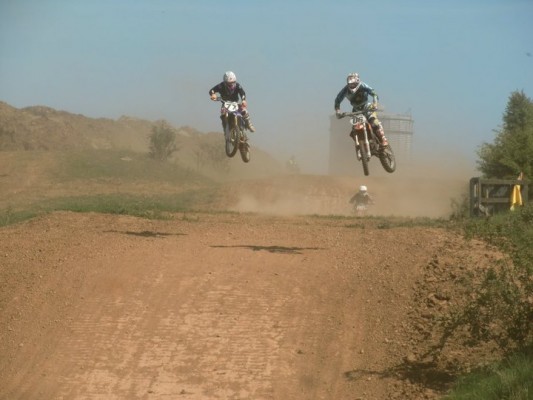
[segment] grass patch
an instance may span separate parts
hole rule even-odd
[[[211,182],[208,178],[189,169],[181,167],[177,164],[153,159],[146,154],[123,150],[85,150],[76,152],[64,152],[59,155],[59,167],[53,174],[53,179],[60,183],[75,180],[87,180],[110,179],[119,180],[123,182],[136,182],[141,181],[174,183],[195,182],[206,183]]]
[[[24,221],[49,212],[58,211],[92,212],[130,215],[153,219],[168,218],[169,213],[195,210],[200,208],[209,209],[216,200],[217,184],[210,179],[178,164],[151,159],[147,154],[124,150],[80,150],[49,153],[45,153],[46,160],[35,159],[44,166],[38,170],[40,182],[45,181],[48,187],[54,188],[55,183],[68,192],[70,182],[76,182],[79,188],[79,182],[90,182],[92,189],[81,192],[77,191],[74,196],[69,196],[43,198],[38,196],[15,202],[0,211],[0,227]],[[135,185],[133,190],[120,192],[113,190],[123,184],[137,184],[145,188],[144,194],[135,192]],[[21,152],[21,159],[27,164],[41,154],[30,152]],[[167,184],[167,194],[160,194],[150,189],[161,184]],[[177,193],[169,194],[169,186],[178,188]],[[206,189],[192,189],[202,187]]]
[[[35,217],[39,215],[39,212],[34,210],[30,210],[14,211],[11,207],[4,210],[0,210],[0,227],[18,223]]]
[[[526,400],[533,399],[533,357],[530,355],[521,354],[515,355],[504,361],[474,372],[462,378],[450,393],[444,398],[447,400]]]
[[[204,208],[208,209],[210,205],[216,200],[216,189],[210,188],[169,195],[149,196],[126,194],[111,194],[87,196],[76,196],[55,198],[47,200],[28,206],[28,209],[21,211],[14,211],[10,208],[0,212],[0,227],[20,222],[54,211],[91,212],[110,214],[128,215],[151,219],[167,219],[171,218],[170,214],[180,212],[189,212]]]
[[[310,214],[309,216],[316,219],[336,220],[350,220],[354,217],[344,215],[334,214],[323,215],[321,214]]]
[[[436,219],[425,217],[417,217],[413,218],[399,217],[370,216],[357,219],[361,222],[364,221],[372,223],[377,229],[388,229],[404,227],[422,227],[445,228],[450,228],[454,225],[450,221],[442,219]],[[346,227],[360,227],[360,224],[351,224]]]
[[[349,223],[345,225],[346,228],[363,229],[366,227],[374,227],[378,229],[389,229],[403,227],[425,227],[440,228],[457,229],[457,222],[440,218],[418,217],[374,216],[370,215],[368,216],[360,217],[341,215],[322,215],[314,214],[310,216],[316,219],[340,221],[348,221]]]
[[[111,194],[91,196],[69,197],[51,199],[43,204],[44,208],[48,210],[58,210],[78,212],[92,212],[130,215],[151,218],[159,218],[165,213],[170,213],[194,210],[200,206],[208,206],[216,197],[216,189],[201,189],[181,193],[168,195],[148,196],[128,194]]]
[[[364,223],[352,223],[354,224],[349,224],[345,225],[346,228],[357,229],[365,229],[366,227]]]

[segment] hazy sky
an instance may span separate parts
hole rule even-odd
[[[333,102],[349,72],[358,72],[363,80],[377,91],[387,112],[396,113],[410,112],[415,120],[413,147],[415,157],[431,148],[453,152],[452,160],[465,159],[474,164],[477,149],[482,142],[492,142],[511,92],[521,90],[533,98],[533,0],[381,0],[367,1],[345,0],[232,0],[0,0],[0,100],[18,108],[41,105],[93,117],[117,118],[126,115],[153,120],[165,119],[178,126],[189,125],[201,131],[219,131],[218,104],[209,100],[208,90],[220,81],[225,70],[233,70],[246,91],[251,115],[257,130],[250,143],[284,159],[294,153],[303,166],[318,172],[326,172],[329,149],[329,117],[333,111]],[[343,110],[350,109],[345,100]]]

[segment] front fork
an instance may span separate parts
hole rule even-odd
[[[368,138],[368,133],[366,127],[363,127],[364,138],[363,145],[362,147],[361,144],[359,140],[359,136],[356,131],[352,136],[354,139],[356,147],[357,152],[357,157],[359,161],[361,160],[363,155],[366,156],[366,159],[369,160],[371,156],[370,148],[370,144]]]
[[[221,118],[223,129],[226,141],[230,140],[231,131],[229,121],[228,114],[222,114],[220,118]]]
[[[241,133],[240,138],[236,138],[242,143],[247,143],[247,137],[244,124],[242,117],[238,118],[235,114],[223,114],[221,117],[224,130],[225,138],[228,142],[232,140],[231,133],[232,135],[232,127],[238,127]]]

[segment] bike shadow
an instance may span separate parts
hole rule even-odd
[[[349,381],[354,381],[366,379],[371,377],[386,378],[394,378],[408,381],[419,384],[434,391],[443,392],[449,389],[450,385],[456,380],[457,376],[452,373],[439,369],[433,362],[419,362],[411,363],[405,362],[381,371],[376,371],[361,369],[356,369],[344,372],[344,377]]]
[[[313,247],[296,247],[274,246],[247,245],[233,245],[229,246],[223,245],[213,245],[209,247],[216,248],[241,248],[248,249],[254,251],[266,251],[271,253],[290,254],[303,254],[303,251],[308,250],[322,250],[325,248]]]
[[[127,235],[128,235],[151,238],[160,238],[172,236],[180,236],[187,235],[184,233],[171,233],[152,231],[148,231],[148,230],[136,232],[134,231],[125,231],[109,230],[104,232],[109,233],[117,233]]]

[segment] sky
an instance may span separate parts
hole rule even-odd
[[[221,81],[225,71],[233,70],[246,91],[249,111],[257,131],[251,135],[250,142],[282,161],[294,154],[304,170],[326,174],[329,154],[329,126],[335,97],[345,84],[347,73],[358,72],[362,80],[375,89],[387,113],[411,113],[414,120],[413,157],[428,157],[442,163],[434,154],[440,155],[446,160],[442,167],[463,161],[474,168],[479,145],[493,141],[512,91],[521,91],[533,98],[533,0],[373,0],[272,0],[266,1],[172,0],[0,0],[0,100],[18,108],[41,105],[90,117],[117,119],[123,115],[152,120],[164,119],[176,126],[189,126],[203,132],[220,131],[219,104],[209,100],[208,90]],[[342,105],[343,112],[351,109],[346,99]]]

